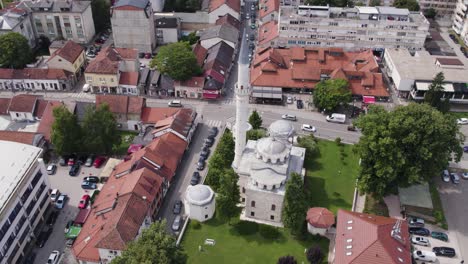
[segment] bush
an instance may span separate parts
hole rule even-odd
[[[335,139],[335,143],[339,146],[343,145],[342,144],[342,141],[340,137],[338,137]]]
[[[197,230],[200,229],[201,229],[201,223],[199,221],[195,220],[191,220],[192,222],[192,228]]]
[[[266,225],[260,225],[259,228],[259,232],[262,237],[269,240],[273,240],[278,238],[280,234],[277,228],[272,226]]]

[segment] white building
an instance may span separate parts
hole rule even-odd
[[[442,72],[445,78],[444,83],[444,98],[449,98],[451,103],[468,103],[468,72],[466,67],[459,59],[432,56],[426,51],[417,51],[413,57],[408,50],[402,49],[386,49],[383,61],[384,67],[383,71],[387,74],[398,92],[400,97],[411,98],[417,100],[423,100],[425,94],[437,73]]]
[[[21,91],[60,91],[71,90],[71,89],[75,83],[75,79],[73,73],[67,71],[62,69],[46,69],[36,68],[14,69],[8,69],[2,68],[0,71],[0,90]]]
[[[42,153],[42,149],[34,146],[18,143],[6,141],[0,141],[0,147],[2,151],[0,154],[0,180],[0,264],[19,263],[24,257],[25,249],[34,236],[34,232],[39,223],[43,220],[43,215],[49,204],[49,197],[48,192],[50,187],[46,177],[47,173],[43,162],[41,158]]]
[[[187,214],[190,219],[195,220],[202,222],[206,221],[212,218],[214,214],[216,206],[215,203],[215,194],[213,190],[208,186],[199,184],[197,185],[187,187],[184,203],[185,201],[185,209]]]
[[[95,30],[91,7],[91,1],[85,1],[69,0],[65,1],[59,0],[45,0],[31,1],[27,0],[22,2],[20,6],[27,8],[33,12],[33,22],[35,29],[35,36],[37,38],[43,35],[47,37],[51,40],[59,39],[72,40],[75,42],[83,44],[89,43],[95,35]]]
[[[323,6],[281,6],[277,37],[269,36],[269,41],[262,46],[270,45],[278,47],[303,46],[339,47],[350,50],[357,50],[369,48],[380,50],[387,48],[406,48],[412,50],[422,50],[429,28],[429,22],[422,14],[410,12],[406,9],[400,9],[392,7],[366,7],[342,8]],[[265,33],[260,31],[259,36]]]
[[[319,207],[310,208],[307,212],[306,221],[307,219],[307,228],[308,232],[314,235],[319,234],[317,235],[325,236],[332,225],[335,224],[335,217],[333,213],[325,208]]]
[[[159,18],[155,19],[154,23],[155,23],[157,43],[161,45],[178,42],[178,41],[180,37],[180,19],[176,17],[166,18],[168,17],[161,17],[163,18]]]
[[[453,21],[452,28],[464,41],[467,46],[468,44],[468,0],[458,0],[458,1],[453,17]]]
[[[36,43],[35,38],[34,31],[31,22],[31,13],[25,9],[15,8],[6,9],[0,10],[0,35],[5,34],[11,32],[15,32],[20,34],[24,36],[28,40],[28,44],[32,47],[34,47]]]

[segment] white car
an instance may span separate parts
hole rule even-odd
[[[430,244],[428,239],[423,237],[415,236],[414,236],[411,238],[411,242],[414,244],[424,246],[429,246]]]
[[[173,100],[169,102],[168,101],[168,106],[171,107],[182,107],[181,101],[179,100]]]
[[[415,250],[413,253],[413,257],[415,260],[419,260],[427,262],[435,262],[437,259],[435,253],[434,253],[431,251],[419,250]]]
[[[457,124],[461,125],[465,125],[468,124],[468,118],[460,118],[458,119],[457,120]]]
[[[181,216],[179,215],[177,215],[172,225],[172,230],[174,231],[178,231],[180,229],[181,223]]]
[[[64,206],[66,199],[66,195],[62,194],[61,194],[56,201],[55,206],[58,209],[62,209]]]
[[[291,121],[295,121],[297,120],[296,116],[287,114],[283,114],[285,115],[282,115],[282,119],[291,120]]]
[[[293,98],[289,96],[288,95],[286,102],[287,100],[287,104],[293,104]]]
[[[60,194],[60,191],[57,189],[53,189],[50,196],[51,201],[54,202],[57,200]]]
[[[304,131],[311,132],[316,132],[316,128],[314,126],[307,124],[303,124],[302,126],[302,130]]]
[[[60,256],[60,252],[58,250],[54,250],[49,256],[48,261],[47,259],[47,264],[54,264],[58,263],[58,261]]]
[[[48,165],[48,166],[46,170],[48,175],[52,175],[55,174],[57,167],[55,164],[52,164]]]
[[[463,172],[462,174],[461,172],[461,177],[466,180],[468,179],[468,173],[467,172]]]
[[[450,183],[450,174],[448,170],[444,170],[442,175],[442,179],[443,181],[448,183],[449,181]]]

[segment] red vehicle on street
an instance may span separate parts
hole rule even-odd
[[[85,209],[87,206],[89,202],[90,198],[91,197],[87,194],[85,194],[85,196],[84,194],[79,202],[78,208],[81,209]]]

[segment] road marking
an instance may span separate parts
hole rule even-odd
[[[223,123],[223,121],[219,120],[207,120],[205,123],[206,125],[214,127],[220,127]]]

